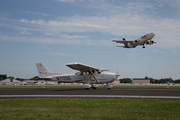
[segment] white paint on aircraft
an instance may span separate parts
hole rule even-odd
[[[150,33],[146,34],[139,38],[135,40],[126,40],[124,37],[123,40],[113,40],[113,42],[120,43],[120,44],[124,44],[124,46],[118,46],[116,47],[130,48],[134,48],[139,45],[144,47],[141,48],[145,48],[144,44],[145,46],[145,44],[148,45],[152,45],[156,43],[157,42],[152,41],[152,38],[156,35],[153,33]]]
[[[111,83],[116,80],[119,75],[115,73],[106,73],[102,71],[108,71],[108,69],[100,69],[90,66],[79,63],[73,63],[67,64],[65,65],[71,68],[72,69],[80,71],[74,74],[69,74],[53,73],[42,63],[36,63],[37,71],[38,69],[39,77],[42,79],[48,79],[48,80],[64,82],[69,83],[81,83],[85,84],[80,87],[87,89],[91,88],[96,89],[97,85],[95,84],[101,84],[108,83],[104,87],[111,90],[112,86],[108,84]]]

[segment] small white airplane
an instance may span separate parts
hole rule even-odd
[[[90,66],[79,63],[73,63],[67,64],[65,65],[71,68],[72,69],[80,71],[74,74],[69,74],[53,73],[49,70],[48,69],[43,63],[36,63],[36,65],[39,75],[40,79],[44,79],[48,80],[59,81],[69,83],[82,83],[84,84],[80,87],[87,89],[91,88],[95,89],[99,86],[96,84],[102,84],[106,83],[108,84],[103,87],[109,89],[113,88],[112,87],[109,83],[111,83],[117,79],[119,75],[115,73],[105,73],[102,71],[108,71],[108,69],[100,69]]]
[[[141,48],[145,48],[144,44],[149,45],[155,44],[156,42],[150,40],[156,35],[153,33],[149,33],[145,35],[136,40],[132,41],[128,41],[130,40],[126,41],[126,40],[124,37],[123,40],[113,40],[113,42],[120,43],[124,44],[124,46],[118,46],[116,47],[130,48],[134,48],[139,45],[142,46],[140,45],[144,46]]]

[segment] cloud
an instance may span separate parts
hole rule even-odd
[[[20,34],[27,35],[31,35],[32,33],[26,31],[22,31],[21,33],[20,31]]]
[[[39,15],[45,16],[49,16],[49,15],[44,13],[34,12],[27,11],[26,13]]]
[[[82,16],[75,16],[67,18],[62,18],[64,19],[59,21],[57,20],[46,21],[42,20],[20,20],[20,22],[30,24],[38,29],[40,28],[40,31],[44,33],[52,33],[49,35],[56,35],[60,34],[64,32],[69,33],[78,33],[76,34],[82,33],[87,34],[93,32],[91,33],[97,32],[105,34],[109,34],[122,37],[123,36],[136,36],[141,37],[139,36],[149,32],[155,32],[157,40],[159,46],[164,47],[179,47],[180,43],[177,37],[175,37],[179,35],[180,24],[180,20],[176,19],[164,19],[160,18],[156,19],[146,16],[135,15],[129,14],[123,15],[123,14],[120,16],[113,16],[101,17],[95,16],[97,17],[91,16],[86,17]],[[83,36],[76,35],[72,36],[70,36],[66,34],[61,36],[61,37],[66,38],[87,38],[83,34]]]
[[[98,9],[96,15],[88,16],[76,15],[69,17],[61,17],[54,20],[42,20],[44,19],[34,20],[23,19],[16,21],[16,25],[13,26],[0,23],[0,26],[8,27],[14,29],[21,31],[21,34],[27,35],[32,33],[38,33],[45,36],[41,37],[36,37],[37,40],[30,40],[36,42],[54,44],[66,44],[91,45],[95,45],[94,41],[99,44],[103,41],[102,39],[98,40],[94,39],[92,35],[98,35],[96,34],[102,35],[102,38],[108,36],[108,38],[102,45],[109,45],[108,39],[110,41],[115,38],[120,39],[123,37],[127,37],[127,39],[136,39],[142,35],[153,31],[156,35],[154,39],[157,43],[158,46],[167,48],[178,47],[180,46],[180,43],[177,37],[180,31],[180,20],[176,18],[166,18],[158,17],[155,10],[158,5],[155,3],[146,3],[131,2],[122,6],[118,6],[113,4],[109,4],[106,0],[96,1],[91,1],[92,7],[96,7]],[[57,0],[55,1],[68,2],[74,2],[77,0]],[[9,40],[12,39],[16,40],[16,37],[12,38],[3,37]],[[21,38],[17,38],[22,41],[22,36]],[[102,4],[94,4],[98,2]],[[27,39],[34,39],[32,38],[24,38]],[[102,13],[101,15],[97,13]],[[51,36],[52,38],[47,37]]]
[[[8,36],[0,35],[1,40],[4,41],[19,42],[35,43],[48,44],[52,44],[67,45],[82,45],[93,46],[91,45],[96,46],[96,45],[99,46],[107,46],[112,45],[112,42],[110,41],[105,41],[101,40],[94,42],[93,40],[85,39],[87,40],[81,39],[67,39],[59,38],[61,39],[54,38],[38,37],[34,37],[24,36],[12,37]]]

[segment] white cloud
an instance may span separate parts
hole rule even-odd
[[[81,45],[85,46],[83,45],[91,46],[89,45],[97,46],[95,45],[100,46],[106,46],[113,45],[111,41],[107,41],[101,40],[95,41],[87,39],[86,40],[84,39],[70,39],[72,38],[68,39],[69,38],[65,39],[61,38],[60,39],[54,38],[38,37],[26,37],[28,36],[21,37],[23,36],[17,37],[12,37],[0,35],[1,40],[4,41],[20,42],[35,43],[48,44],[52,44],[67,45]]]
[[[31,35],[32,33],[26,31],[22,31],[21,33],[20,31],[20,34],[27,35]]]
[[[109,16],[105,17],[93,17],[75,16],[67,18],[62,19],[64,20],[59,21],[55,21],[51,20],[52,21],[36,20],[20,20],[20,22],[27,23],[32,25],[36,28],[45,33],[51,33],[51,35],[57,35],[63,32],[70,33],[83,33],[85,34],[91,32],[98,32],[106,34],[107,33],[113,35],[122,37],[123,36],[136,36],[141,37],[138,35],[142,35],[149,32],[155,32],[156,36],[155,37],[157,41],[159,46],[164,47],[179,47],[180,43],[177,37],[179,35],[180,25],[180,20],[176,19],[164,19],[160,18],[156,19],[146,16],[133,15],[129,13],[125,15],[122,14],[118,16],[114,15]],[[68,38],[87,38],[84,36],[77,36],[79,35],[70,36],[66,34],[61,36],[61,37]]]
[[[27,11],[26,13],[39,15],[45,16],[49,16],[49,15],[44,13],[34,12]]]
[[[180,19],[170,19],[158,17],[154,17],[155,15],[153,9],[156,9],[156,4],[146,3],[148,4],[142,3],[136,3],[132,2],[124,6],[117,6],[112,4],[108,4],[106,0],[101,0],[102,4],[98,5],[94,4],[93,7],[97,7],[103,15],[91,16],[85,16],[77,15],[70,17],[62,17],[58,19],[54,20],[42,20],[44,19],[37,20],[20,19],[16,26],[6,25],[0,23],[0,26],[8,27],[12,27],[14,29],[22,31],[21,34],[30,34],[36,32],[49,36],[56,36],[56,38],[36,38],[38,42],[43,42],[53,44],[70,44],[75,42],[73,41],[78,41],[74,44],[79,44],[94,45],[94,41],[98,42],[102,42],[102,40],[94,40],[89,34],[95,33],[93,34],[99,33],[105,36],[108,34],[112,36],[112,39],[116,38],[120,39],[125,36],[129,38],[126,39],[136,39],[136,37],[140,37],[142,35],[153,31],[156,35],[154,39],[157,43],[157,45],[165,48],[170,47],[179,47],[180,43],[177,37],[180,31]],[[57,0],[55,1],[68,2],[75,2],[75,0]],[[146,9],[151,9],[150,11],[146,11]],[[107,45],[106,42],[105,40],[104,45]],[[96,0],[92,2],[97,2]],[[7,39],[12,39],[11,37]]]

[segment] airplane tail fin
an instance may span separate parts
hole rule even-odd
[[[36,63],[36,65],[39,75],[40,78],[51,78],[51,71],[42,63]]]
[[[127,47],[128,47],[128,43],[124,43],[124,46]],[[123,37],[123,41],[126,41],[125,37],[124,39]]]

